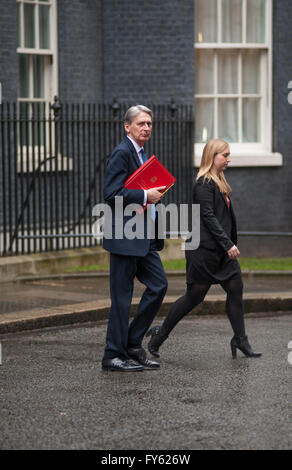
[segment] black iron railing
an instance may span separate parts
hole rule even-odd
[[[41,103],[3,103],[0,107],[0,252],[2,256],[88,246],[92,246],[98,243],[92,235],[92,209],[94,205],[103,201],[103,180],[106,161],[112,150],[124,136],[123,116],[130,104],[120,104],[116,101],[112,104],[82,104],[62,103],[56,98],[52,106]],[[177,179],[177,184],[166,194],[165,203],[186,203],[191,200],[193,145],[193,109],[191,105],[172,103],[168,105],[148,104],[154,113],[154,121],[152,138],[146,150],[149,155],[155,154]]]

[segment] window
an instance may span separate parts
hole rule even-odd
[[[282,155],[272,153],[272,134],[271,83],[272,79],[271,62],[272,0],[195,0],[195,108],[196,112],[195,155],[195,165],[199,165],[204,143],[214,137],[223,138],[231,144],[232,154],[236,157],[232,161],[232,166],[269,165],[282,165]]]
[[[19,69],[19,90],[18,99],[20,115],[27,119],[36,116],[41,119],[46,112],[47,105],[57,93],[57,44],[56,21],[56,0],[17,0],[18,6],[18,51]],[[39,146],[43,144],[43,127],[40,132],[36,133],[36,137],[32,137],[32,124],[28,129],[23,126],[20,139],[23,146],[22,152],[29,151],[27,146],[37,145]]]

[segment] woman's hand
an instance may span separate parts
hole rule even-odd
[[[236,258],[240,255],[240,251],[238,249],[234,244],[227,252],[229,257],[232,258]]]

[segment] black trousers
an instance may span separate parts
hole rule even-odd
[[[162,333],[168,335],[181,319],[194,308],[202,302],[211,286],[211,284],[197,284],[188,284],[187,287],[186,293],[175,302],[171,307],[162,325]],[[227,294],[226,303],[226,312],[232,327],[233,331],[236,336],[245,336],[244,315],[242,292],[243,292],[243,285],[241,277],[222,282],[221,285]]]
[[[167,289],[167,281],[165,273],[160,257],[156,251],[150,250],[146,256],[140,257],[111,254],[110,259],[110,281],[111,303],[106,339],[106,346],[104,354],[104,358],[111,358],[118,357],[122,359],[128,359],[127,349],[130,347],[140,347],[144,336],[151,324],[161,305]],[[146,287],[139,304],[137,313],[129,326],[129,320],[135,275]]]

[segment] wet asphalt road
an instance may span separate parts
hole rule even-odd
[[[0,449],[137,449],[171,449],[176,450],[195,449],[292,449],[291,383],[292,367],[288,361],[288,344],[292,339],[292,317],[288,315],[277,316],[249,317],[245,320],[251,345],[265,354],[259,359],[247,359],[239,353],[237,359],[232,359],[229,347],[231,329],[225,317],[191,317],[182,321],[161,349],[161,370],[135,373],[101,372],[100,365],[104,345],[106,322],[101,323],[48,329],[0,337],[2,348],[2,364],[0,368],[1,403],[0,416]]]

